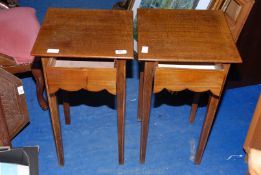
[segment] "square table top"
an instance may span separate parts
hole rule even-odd
[[[162,9],[138,9],[138,59],[144,61],[178,62],[219,63],[238,63],[242,62],[229,28],[225,18],[223,12],[210,10],[184,10]],[[142,52],[143,45],[144,47]]]
[[[100,10],[60,8],[49,8],[46,15],[31,52],[32,56],[51,57],[87,58],[132,59],[133,59],[133,17],[131,11],[113,10]]]

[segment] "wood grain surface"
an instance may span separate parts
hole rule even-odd
[[[157,61],[163,61],[170,62],[168,61],[189,62],[234,63],[240,63],[241,59],[236,47],[225,18],[223,12],[219,11],[201,10],[190,10],[144,9],[138,9],[138,60]],[[141,53],[142,46],[148,46],[149,48],[148,53]]]
[[[35,56],[52,57],[56,57],[99,58],[113,58],[133,59],[133,27],[131,27],[133,22],[132,17],[132,11],[108,10],[63,9],[49,8],[33,48],[31,54]],[[59,49],[59,53],[47,53],[47,49]],[[126,50],[127,54],[116,54],[114,50]]]

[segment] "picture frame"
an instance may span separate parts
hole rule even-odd
[[[138,8],[154,8],[173,9],[195,9],[200,10],[213,9],[211,10],[219,9],[223,4],[224,0],[176,0],[129,0],[128,10],[132,10],[133,11],[134,29],[134,49],[136,53],[137,51],[137,16],[136,18]]]

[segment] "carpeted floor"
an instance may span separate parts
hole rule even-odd
[[[202,162],[200,165],[194,165],[193,159],[203,121],[207,103],[203,100],[201,104],[194,125],[189,124],[188,120],[190,105],[191,93],[186,93],[170,94],[166,92],[153,96],[153,104],[151,112],[150,127],[148,143],[146,163],[143,165],[139,164],[139,144],[140,124],[137,120],[138,72],[138,63],[135,61],[128,63],[127,93],[126,102],[125,155],[125,164],[122,166],[118,165],[117,132],[117,114],[115,108],[115,97],[104,92],[100,93],[91,93],[81,92],[77,94],[71,95],[73,103],[71,109],[72,123],[68,126],[65,125],[64,118],[62,111],[62,107],[60,104],[60,112],[65,160],[65,166],[61,168],[58,164],[49,114],[49,111],[42,111],[37,102],[35,88],[35,84],[31,77],[22,78],[26,94],[31,123],[13,140],[13,147],[40,145],[40,175],[72,175],[101,174],[110,175],[114,174],[125,175],[171,175],[175,174],[190,175],[235,175],[246,174],[247,168],[244,159],[245,154],[242,148],[244,141],[255,107],[261,89],[261,85],[258,85],[226,90],[223,97]],[[30,6],[36,8],[39,19],[41,22],[48,7],[70,7],[110,9],[117,0],[98,0],[94,1],[88,0],[64,0],[60,1],[48,0],[43,1],[37,0],[20,0],[20,6]],[[76,102],[76,99],[80,99],[83,103]]]

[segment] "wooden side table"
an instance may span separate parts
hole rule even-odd
[[[133,59],[133,27],[132,12],[128,11],[98,10],[68,9],[62,9],[50,8],[48,10],[34,46],[32,50],[32,55],[42,57],[42,61],[44,72],[48,99],[50,108],[50,112],[58,157],[60,165],[64,165],[64,161],[59,116],[56,96],[56,92],[60,89],[68,91],[76,91],[82,89],[93,91],[107,90],[108,92],[117,96],[118,120],[119,164],[124,164],[124,116],[125,112],[126,60]],[[65,110],[68,112],[68,103]]]
[[[164,89],[172,91],[179,91],[187,89],[196,92],[211,91],[205,122],[202,129],[195,159],[196,164],[200,163],[207,141],[215,115],[229,69],[231,63],[240,63],[241,59],[233,40],[232,36],[226,22],[224,15],[221,11],[204,11],[182,10],[143,9],[138,9],[138,60],[144,63],[144,71],[140,72],[140,81],[138,115],[142,122],[141,135],[140,162],[144,164],[145,158],[148,133],[148,127],[150,112],[151,92],[157,93]]]

